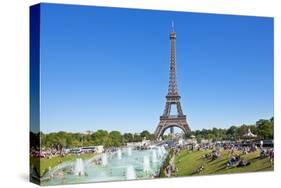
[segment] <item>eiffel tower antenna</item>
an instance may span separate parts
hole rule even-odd
[[[172,32],[176,31],[174,29],[174,21],[172,19]]]

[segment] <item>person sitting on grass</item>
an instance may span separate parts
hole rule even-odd
[[[248,154],[248,150],[247,147],[243,147],[242,150],[243,155],[244,155]]]
[[[253,143],[250,148],[250,152],[255,152],[257,150],[257,146]]]
[[[264,158],[268,156],[267,150],[265,149],[261,149],[260,154],[260,158]]]
[[[239,162],[240,162],[240,156],[238,155],[236,156],[232,156],[230,160],[227,162],[226,166],[228,167],[233,166]]]
[[[235,157],[234,156],[232,157],[231,158],[227,163],[226,166],[229,167],[233,165],[235,160]]]
[[[202,156],[202,158],[207,160],[211,158],[212,154],[210,153],[206,153],[206,154]]]
[[[238,167],[242,167],[250,165],[250,162],[246,162],[248,161],[242,159],[242,161],[241,159],[237,166]]]
[[[196,171],[192,173],[196,174],[200,174],[204,169],[204,165],[201,165],[200,167],[195,170]]]
[[[212,156],[212,160],[215,160],[219,158],[220,156],[220,151],[218,150],[214,150]]]
[[[201,165],[198,170],[198,173],[200,173],[204,170],[204,166],[202,165]]]

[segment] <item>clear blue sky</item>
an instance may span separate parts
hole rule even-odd
[[[261,118],[269,118],[273,116],[273,18],[220,15],[176,12],[78,6],[47,4],[43,4],[41,11],[41,128],[43,132],[64,131],[79,131],[103,129],[108,130],[118,130],[122,132],[139,132],[143,130],[154,131],[159,121],[159,117],[163,112],[168,88],[169,54],[170,47],[169,34],[171,27],[171,21],[174,20],[177,37],[176,51],[177,55],[177,80],[183,109],[192,130],[215,127],[226,128],[232,125],[250,124]]]

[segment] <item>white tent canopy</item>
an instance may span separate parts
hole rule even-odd
[[[250,129],[251,128],[248,128],[248,132],[242,136],[245,138],[254,138],[258,136],[254,134],[253,134]]]

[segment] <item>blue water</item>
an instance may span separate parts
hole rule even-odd
[[[116,181],[122,180],[143,179],[148,179],[153,178],[158,175],[161,167],[166,157],[167,151],[163,148],[157,147],[147,150],[131,150],[131,156],[127,148],[121,149],[121,159],[118,156],[118,152],[106,154],[107,158],[107,165],[96,164],[92,159],[83,161],[83,166],[76,169],[83,169],[83,174],[85,175],[79,176],[77,172],[75,173],[76,165],[77,165],[75,161],[68,166],[68,170],[66,167],[64,170],[57,170],[53,174],[51,179],[42,181],[42,185],[56,185],[61,184],[84,183],[93,182]],[[97,159],[101,159],[101,155],[94,157]],[[63,164],[60,165],[63,166]]]

